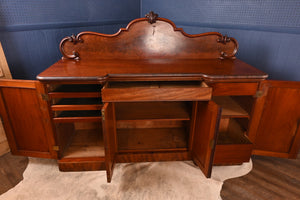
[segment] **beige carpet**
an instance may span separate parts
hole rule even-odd
[[[175,200],[187,200],[191,199],[204,200],[216,200],[221,199],[220,192],[224,180],[244,175],[251,171],[252,165],[251,161],[242,165],[232,166],[223,166],[213,167],[212,179],[205,178],[201,171],[191,162],[161,162],[143,163],[117,164],[115,168],[113,178],[111,183],[106,183],[106,175],[105,171],[88,172],[59,172],[56,162],[53,160],[30,158],[28,166],[24,173],[24,180],[20,182],[17,186],[0,196],[0,200],[88,200],[92,199],[107,200]]]

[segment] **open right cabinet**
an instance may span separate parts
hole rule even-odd
[[[212,100],[222,108],[221,117],[217,139],[213,164],[217,165],[232,164],[247,162],[252,154],[288,158],[296,158],[300,147],[300,82],[264,80],[258,85],[258,89],[255,94],[246,88],[242,91],[237,93],[224,93],[218,92],[217,84],[211,84],[215,89],[215,93]],[[226,87],[226,83],[221,83],[222,87]]]
[[[253,154],[260,155],[272,156],[290,158],[296,158],[300,147],[300,82],[284,81],[271,81],[263,81],[261,85],[260,84],[261,97],[257,98],[254,110],[255,114],[253,117],[253,125],[249,131],[249,136],[255,139]]]

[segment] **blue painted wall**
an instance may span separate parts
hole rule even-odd
[[[141,16],[151,10],[155,11],[161,17],[171,19],[178,27],[182,27],[186,32],[191,34],[204,32],[215,31],[228,35],[237,39],[239,43],[240,47],[237,57],[268,73],[271,79],[300,81],[300,0],[245,0],[241,1],[233,0],[174,0],[141,0]]]
[[[55,62],[61,57],[58,47],[60,40],[66,36],[86,30],[107,33],[114,33],[121,27],[125,27],[129,21],[135,18],[142,17],[151,10],[166,18],[170,19],[175,22],[178,27],[182,27],[189,34],[212,31],[216,31],[236,38],[241,46],[238,53],[239,58],[268,73],[272,79],[289,80],[295,80],[300,81],[300,0],[245,0],[241,1],[233,0],[137,0],[68,0],[64,1],[58,0],[26,0],[0,0],[0,40],[2,44],[11,70],[14,78],[35,79],[36,75]]]
[[[118,31],[120,27],[126,27],[127,23],[134,19],[139,17],[140,13],[140,0],[64,0],[66,1],[58,0],[0,0],[0,40],[6,55],[7,60],[14,78],[23,79],[35,79],[36,75],[38,74],[61,58],[59,50],[59,43],[63,37],[78,33],[82,31],[93,31],[105,33],[114,33]]]

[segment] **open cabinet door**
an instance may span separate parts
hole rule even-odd
[[[296,158],[299,151],[300,145],[300,82],[284,81],[264,81],[260,87],[264,94],[261,100],[261,104],[260,106],[261,112],[260,122],[257,129],[256,134],[253,154],[271,156],[281,157]]]
[[[195,125],[195,129],[194,134],[192,152],[192,157],[195,164],[198,165],[206,177],[210,178],[211,174],[213,159],[215,148],[218,129],[219,122],[221,114],[221,108],[217,104],[212,101],[206,102],[194,102],[197,104],[194,106],[197,110]]]
[[[102,109],[102,118],[103,134],[105,150],[105,160],[107,176],[107,182],[111,182],[112,175],[115,162],[116,144],[116,129],[115,112],[114,103],[105,103]]]
[[[48,110],[47,102],[43,100],[41,94],[45,91],[41,83],[37,81],[13,80],[0,80],[0,112],[9,144],[12,154],[19,155],[36,157],[47,158],[57,158],[57,153],[52,149],[55,144],[53,133],[53,128],[50,121],[50,116]]]

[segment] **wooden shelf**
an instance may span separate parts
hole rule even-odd
[[[231,97],[227,96],[220,96],[218,97],[213,97],[213,101],[222,107],[222,117],[228,117],[235,118],[233,117],[240,118],[249,118],[249,113],[245,110],[234,100]]]
[[[188,104],[185,102],[137,102],[133,103],[116,103],[116,120],[143,120],[148,119],[146,120],[154,119],[158,120],[159,119],[169,119],[186,120],[190,120],[190,115],[188,107]]]
[[[102,106],[102,102],[100,98],[62,98],[64,99],[60,99],[51,106],[52,111],[67,110],[101,110]]]
[[[76,131],[74,136],[72,139],[70,144],[63,154],[63,159],[70,158],[74,158],[95,157],[105,157],[103,139],[102,135],[102,131],[98,129],[92,130],[78,130]]]
[[[78,111],[65,111],[59,112],[59,114],[55,117],[53,119],[54,122],[60,123],[67,122],[65,123],[71,122],[90,121],[98,121],[102,120],[101,111],[97,110],[83,110],[85,111],[80,110]]]
[[[55,105],[93,105],[102,104],[101,99],[99,98],[62,98],[64,99],[60,99],[55,103],[53,104]]]
[[[119,152],[133,152],[156,151],[172,151],[176,150],[181,151],[187,150],[188,144],[188,134],[185,128],[151,128],[145,129],[142,128],[138,129],[117,129],[117,134],[118,148]]]

